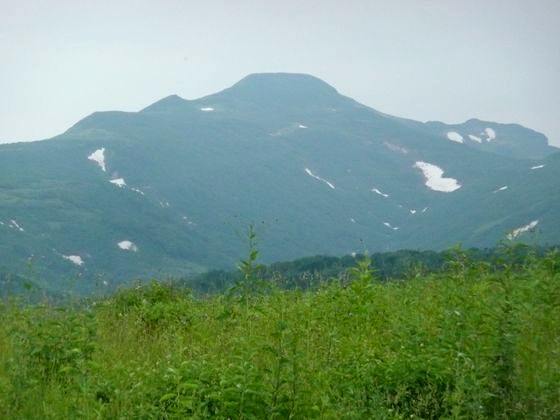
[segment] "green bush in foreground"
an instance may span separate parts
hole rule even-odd
[[[470,260],[459,249],[453,262],[443,273],[420,275],[404,281],[378,283],[366,259],[349,272],[349,283],[328,282],[314,292],[280,290],[272,285],[257,287],[252,255],[244,266],[244,279],[251,284],[240,284],[229,294],[197,299],[186,291],[159,282],[124,290],[107,299],[72,306],[24,305],[5,300],[0,307],[0,418],[18,419],[105,418],[109,419],[238,418],[316,418],[335,419],[466,418],[560,419],[560,254],[552,253],[512,267],[505,256],[500,267]]]

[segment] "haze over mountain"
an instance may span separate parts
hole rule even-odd
[[[31,268],[39,284],[50,289],[62,288],[65,281],[78,275],[81,289],[92,289],[99,280],[117,283],[140,277],[195,274],[211,268],[230,267],[246,252],[243,233],[251,222],[257,224],[263,260],[269,262],[317,254],[338,254],[406,248],[439,249],[461,242],[468,246],[490,246],[505,237],[551,243],[559,238],[560,192],[560,154],[541,133],[521,126],[471,119],[462,124],[424,123],[387,115],[339,94],[335,88],[310,75],[277,73],[251,75],[221,92],[192,101],[171,95],[137,112],[97,112],[83,119],[64,133],[46,141],[0,145],[0,271],[23,275]]]

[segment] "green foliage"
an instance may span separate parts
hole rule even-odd
[[[155,332],[170,326],[178,326],[185,327],[190,324],[190,312],[191,304],[190,293],[184,289],[180,289],[170,283],[162,283],[153,281],[147,285],[138,284],[135,288],[131,289],[118,291],[113,299],[113,303],[119,317],[131,314],[135,316],[140,328],[147,332]]]
[[[237,280],[229,291],[229,295],[239,297],[247,302],[250,296],[257,296],[267,292],[270,285],[262,278],[261,274],[264,268],[262,265],[257,263],[257,260],[259,252],[257,248],[256,234],[254,226],[251,224],[247,232],[248,248],[248,256],[239,262],[238,269],[242,277]]]
[[[90,360],[95,348],[95,320],[90,312],[62,309],[54,309],[39,307],[23,309],[15,314],[18,322],[10,326],[14,327],[10,332],[12,343],[16,350],[14,353],[16,357],[13,361],[15,365],[29,370],[18,377],[44,378],[47,380],[63,378],[69,374],[83,371],[86,362]]]
[[[366,255],[362,258],[357,261],[356,267],[352,267],[349,271],[350,277],[352,284],[358,286],[365,287],[369,286],[372,282],[374,278],[374,272],[371,266],[371,259]]]
[[[504,241],[499,247],[487,249],[465,248],[458,246],[442,252],[405,250],[390,252],[373,253],[370,257],[370,265],[375,267],[375,277],[380,283],[396,279],[410,279],[423,277],[431,273],[453,272],[455,276],[465,276],[479,272],[501,271],[505,269],[518,269],[535,257],[542,257],[554,248],[544,247],[530,248],[522,244],[514,244]],[[336,257],[330,256],[319,256],[307,257],[286,262],[274,263],[268,266],[259,264],[254,267],[247,264],[255,264],[257,254],[253,255],[255,259],[251,262],[250,253],[239,267],[242,268],[246,265],[252,268],[254,282],[266,287],[274,285],[284,289],[317,290],[321,285],[334,279],[346,283],[351,272],[355,270],[356,261],[363,261],[365,255]],[[240,282],[240,270],[232,271],[214,270],[190,279],[184,279],[177,282],[203,294],[214,294],[223,292]],[[250,286],[247,290],[256,290]]]
[[[560,254],[555,252],[518,260],[515,249],[506,249],[495,265],[488,265],[460,248],[454,250],[444,272],[409,276],[404,281],[380,282],[371,266],[371,258],[362,256],[348,273],[348,281],[327,281],[313,291],[269,289],[264,294],[252,293],[240,299],[220,295],[196,299],[187,291],[160,282],[119,291],[111,298],[60,308],[5,301],[0,304],[0,418],[73,418],[160,418],[275,419],[294,418],[361,419],[450,418],[459,419],[512,418],[551,419],[560,417]],[[258,280],[256,254],[250,253],[242,272],[244,281]]]

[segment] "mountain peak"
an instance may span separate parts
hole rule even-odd
[[[262,106],[273,104],[290,106],[295,104],[299,106],[320,103],[331,103],[341,97],[335,88],[318,78],[307,74],[291,73],[255,73],[245,77],[228,89],[206,98],[232,100],[238,102],[247,102]]]
[[[247,104],[267,108],[267,105],[291,107],[295,105],[302,106],[321,103],[333,103],[341,98],[336,89],[322,80],[312,75],[297,73],[254,73],[245,77],[230,87],[217,93],[192,101],[187,100],[177,95],[170,95],[144,108],[141,112],[174,112],[185,109],[192,110],[195,103],[200,102],[205,103],[209,101],[235,103],[236,105]]]
[[[163,112],[170,110],[175,110],[188,104],[189,101],[175,94],[166,97],[150,105],[142,110],[142,112],[146,111],[150,111]]]
[[[298,89],[302,92],[309,93],[337,94],[336,89],[322,80],[312,75],[300,73],[254,73],[245,77],[231,87],[230,89],[239,90],[251,90],[256,89],[275,92],[281,91]]]

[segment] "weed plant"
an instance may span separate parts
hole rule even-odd
[[[552,252],[543,257],[532,256],[522,264],[511,264],[511,251],[505,249],[502,258],[494,262],[474,261],[458,247],[444,272],[432,273],[416,271],[402,281],[378,282],[367,257],[348,272],[348,281],[326,281],[314,291],[288,290],[259,280],[256,248],[252,245],[247,259],[241,263],[242,278],[230,293],[196,299],[189,291],[157,282],[118,291],[113,296],[71,305],[27,304],[7,299],[0,304],[0,419],[181,419],[188,418],[253,419],[321,418],[326,419],[437,419],[560,419],[560,253]]]

